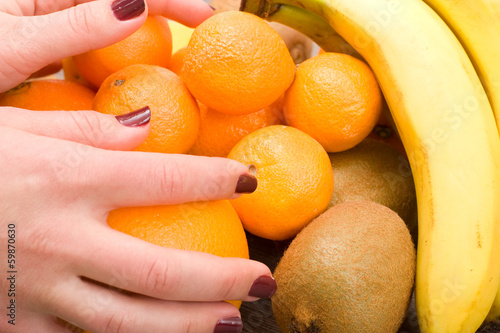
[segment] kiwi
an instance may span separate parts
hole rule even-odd
[[[407,160],[394,146],[378,140],[367,138],[353,148],[346,151],[329,154],[334,175],[335,187],[328,208],[343,202],[354,200],[364,200],[376,202],[389,208],[397,213],[407,225],[415,241],[417,234],[417,209],[416,194],[412,174]]]
[[[416,255],[409,231],[400,217],[387,207],[370,201],[349,201],[332,207],[308,224],[292,241],[275,269],[274,276],[278,286],[276,294],[272,297],[272,307],[275,318],[282,332],[299,333],[340,333],[344,332],[361,333],[385,333],[396,332],[402,323],[408,308],[414,282]]]

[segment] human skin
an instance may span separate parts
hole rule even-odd
[[[256,189],[246,166],[228,159],[129,151],[143,142],[149,133],[147,109],[140,114],[143,120],[133,118],[127,122],[111,116],[91,111],[30,111],[2,106],[0,113],[0,264],[2,268],[0,303],[3,310],[0,322],[0,332],[73,332],[76,326],[93,332],[238,332],[242,329],[239,310],[223,300],[234,299],[249,301],[271,296],[276,287],[268,267],[256,261],[233,258],[222,258],[207,254],[158,247],[111,229],[106,222],[108,212],[119,207],[181,203],[190,201],[233,198]],[[143,12],[128,20],[120,21],[111,9],[113,1],[5,0],[0,3],[0,40],[5,46],[0,54],[0,91],[4,91],[18,84],[35,72],[65,57],[108,45],[123,39],[140,27],[148,14],[162,14],[194,27],[211,15],[212,11],[203,1],[173,0],[149,0]],[[12,286],[7,274],[8,244],[11,229],[15,229],[15,297],[8,296],[7,290]],[[8,324],[7,307],[15,299],[15,325]]]

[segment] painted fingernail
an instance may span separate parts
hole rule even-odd
[[[223,318],[218,321],[215,327],[214,332],[215,333],[238,333],[242,331],[243,325],[241,318],[237,317],[229,317],[227,318]]]
[[[249,296],[261,298],[271,298],[275,293],[277,289],[277,285],[275,279],[270,276],[262,276],[257,278],[253,284],[249,292]]]
[[[123,125],[129,127],[134,127],[143,126],[149,123],[151,118],[151,109],[147,106],[141,109],[125,114],[114,117]]]
[[[255,191],[257,187],[257,179],[253,176],[248,174],[244,174],[239,177],[236,187],[235,192],[236,193],[251,193]]]
[[[115,0],[111,6],[113,12],[116,18],[121,21],[124,21],[132,19],[142,14],[145,10],[145,0]]]

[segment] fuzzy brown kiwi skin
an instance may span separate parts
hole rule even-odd
[[[408,229],[397,214],[384,206],[369,201],[349,201],[331,208],[314,220],[301,231],[291,243],[278,265],[274,273],[279,288],[272,299],[273,312],[282,332],[299,333],[341,332],[350,333],[388,333],[397,331],[404,319],[410,300],[414,281],[416,254]]]
[[[367,138],[355,147],[343,152],[329,154],[335,179],[335,187],[328,208],[343,202],[355,200],[364,200],[376,202],[385,206],[399,214],[408,227],[415,243],[417,242],[417,207],[415,186],[408,161],[397,149],[389,144],[373,139]]]

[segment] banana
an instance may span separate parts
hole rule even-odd
[[[482,82],[491,104],[495,115],[498,132],[500,133],[500,44],[498,38],[500,31],[500,1],[496,0],[424,0],[447,24],[455,34],[461,42],[469,56]]]
[[[332,28],[360,53],[373,70],[384,94],[408,155],[416,186],[419,221],[416,290],[417,314],[421,331],[441,333],[475,332],[488,314],[500,282],[500,140],[495,123],[493,112],[479,78],[463,47],[453,33],[437,14],[421,0],[242,0],[241,9],[265,18],[288,6],[300,7],[326,19]]]
[[[498,40],[498,35],[500,32],[500,1],[496,0],[463,0],[459,1],[451,0],[424,0],[447,24],[452,30],[461,42],[469,56],[477,72],[490,101],[495,115],[497,128],[500,135],[500,44]],[[486,319],[488,321],[492,321],[500,318],[500,288],[497,292],[493,305]]]

